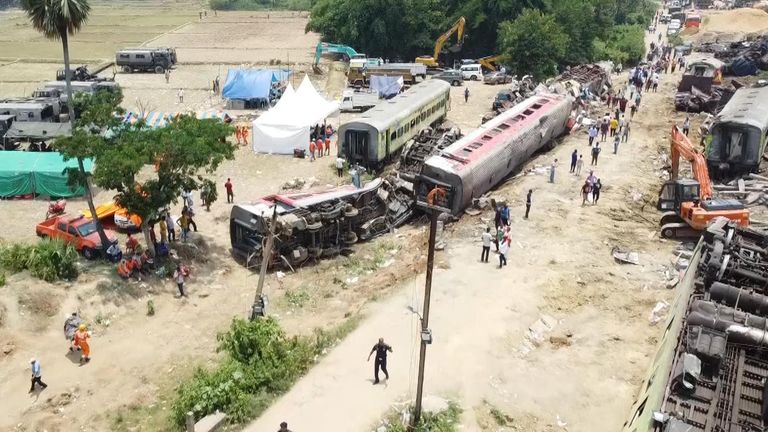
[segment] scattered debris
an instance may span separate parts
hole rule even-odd
[[[612,250],[612,255],[617,262],[630,264],[639,265],[639,256],[637,252],[628,252],[622,251],[618,246],[614,246]]]
[[[546,340],[546,334],[550,333],[555,328],[558,323],[556,319],[548,315],[543,315],[529,327],[524,337],[520,350],[524,356],[539,346]]]
[[[668,312],[669,304],[665,301],[658,301],[650,313],[649,320],[652,325],[654,325],[663,320],[666,316],[667,310]]]

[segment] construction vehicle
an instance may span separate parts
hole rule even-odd
[[[706,229],[710,221],[718,217],[724,217],[735,222],[740,226],[745,227],[749,225],[749,212],[742,203],[734,199],[712,199],[713,191],[705,157],[692,144],[686,136],[674,125],[671,136],[670,145],[672,171],[670,180],[663,185],[659,194],[657,208],[665,212],[662,216],[660,221],[662,238],[683,238],[698,237],[700,233]],[[678,179],[680,156],[691,162],[694,179]]]
[[[493,55],[489,56],[483,57],[477,60],[478,63],[489,71],[494,72],[499,70],[497,64],[501,57],[500,55]]]
[[[92,72],[87,65],[83,65],[70,70],[70,79],[73,81],[105,81],[110,79],[105,77],[103,78],[98,77],[99,73],[113,66],[116,63],[109,61],[98,65]],[[59,69],[56,73],[56,81],[65,81],[65,69]]]
[[[319,42],[316,46],[316,52],[313,66],[317,67],[322,56],[327,56],[332,58],[335,60],[340,60],[345,62],[349,62],[351,67],[358,67],[380,65],[383,63],[383,59],[379,58],[368,58],[364,53],[359,53],[353,48],[346,45],[329,43],[323,42]]]
[[[425,64],[428,68],[440,68],[439,56],[443,49],[443,47],[447,41],[456,32],[458,41],[454,48],[454,52],[461,49],[464,39],[464,29],[467,22],[463,16],[456,21],[452,27],[438,38],[435,45],[434,51],[432,56],[420,56],[414,60],[417,63]]]

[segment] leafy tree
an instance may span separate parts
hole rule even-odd
[[[557,73],[557,65],[564,55],[568,43],[566,35],[560,28],[552,15],[545,14],[536,9],[526,9],[514,21],[501,23],[499,34],[499,43],[504,57],[510,64],[513,72],[519,75],[531,74],[537,81]]]
[[[439,25],[446,19],[439,0],[319,0],[312,9],[306,30],[320,33],[325,41],[349,45],[371,56],[411,59],[418,55],[430,52],[438,35],[445,30]]]
[[[594,18],[596,13],[592,0],[550,0],[548,8],[559,26],[567,36],[567,47],[562,62],[572,65],[590,62],[593,58],[593,42],[599,30]]]
[[[74,102],[71,84],[71,75],[69,53],[69,37],[79,31],[87,20],[90,10],[90,6],[88,0],[22,0],[21,5],[36,30],[44,35],[48,39],[62,41],[68,112],[73,132],[76,128]],[[80,173],[80,179],[86,193],[86,198],[91,213],[95,215],[95,208],[88,177],[84,167],[84,159],[92,156],[88,149],[82,147],[77,151],[62,148],[61,152],[66,160],[73,158],[77,160]],[[103,249],[107,248],[110,243],[101,225],[96,221],[96,225]]]
[[[629,64],[638,62],[642,59],[645,52],[645,42],[644,38],[645,30],[641,25],[619,25],[613,27],[605,39],[595,39],[594,44],[595,56],[599,59],[606,59],[611,60],[616,63]]]

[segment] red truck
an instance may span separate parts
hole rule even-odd
[[[67,243],[71,244],[87,259],[93,259],[97,257],[102,249],[101,242],[94,222],[89,218],[83,216],[73,217],[65,215],[48,218],[36,226],[36,234],[42,238],[60,239]],[[114,231],[109,230],[105,230],[110,243],[116,244],[117,238]]]

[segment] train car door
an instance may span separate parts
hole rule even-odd
[[[348,147],[350,162],[359,161],[367,161],[369,141],[368,131],[363,131],[350,129],[346,131],[345,138]]]

